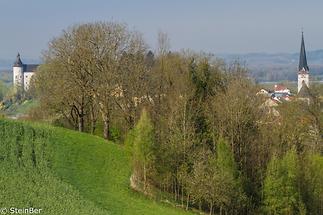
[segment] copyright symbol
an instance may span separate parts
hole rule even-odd
[[[0,214],[7,214],[7,208],[0,208]]]

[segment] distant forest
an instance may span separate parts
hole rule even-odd
[[[297,66],[299,55],[299,53],[276,53],[272,54],[262,53],[252,53],[250,54],[222,54],[214,55],[218,58],[222,59],[228,63],[232,62],[237,61],[245,65],[249,70],[249,75],[257,82],[268,82],[291,81],[297,81]],[[323,50],[316,50],[314,51],[308,51],[307,54],[310,70],[312,80],[323,81]],[[0,60],[0,80],[10,84],[12,81],[11,71],[9,61]],[[28,60],[31,62],[40,62],[33,60]]]
[[[297,68],[294,67],[296,66],[282,65],[267,65],[265,66],[249,66],[250,73],[251,77],[255,79],[258,82],[269,82],[288,81],[297,81]],[[323,79],[323,65],[315,65],[310,68],[310,71],[311,79],[317,81],[322,81]]]
[[[250,70],[250,76],[258,82],[264,82],[287,81],[297,81],[297,69],[298,63],[299,53],[295,53],[291,54],[287,53],[277,53],[273,54],[261,53],[253,53],[251,54],[243,54],[237,55],[233,54],[219,55],[219,57],[225,59],[226,62],[238,61],[245,64],[245,66]],[[323,50],[317,50],[313,51],[307,51],[307,57],[310,69],[311,79],[320,81],[323,80]]]

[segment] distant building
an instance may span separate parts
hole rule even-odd
[[[306,52],[305,48],[304,35],[302,31],[301,45],[299,61],[298,72],[298,84],[297,95],[296,93],[297,98],[303,98],[301,99],[307,98],[310,96],[309,89],[310,84],[309,77],[309,68],[307,62]],[[271,97],[275,97],[281,100],[289,101],[290,100],[292,96],[291,92],[288,88],[281,84],[276,84],[274,87],[274,92]]]
[[[261,89],[256,95],[262,95],[266,97],[266,99],[262,106],[263,110],[264,109],[268,108],[267,113],[271,113],[275,116],[280,116],[276,108],[280,104],[284,102],[289,102],[294,100],[303,101],[309,104],[313,98],[310,91],[309,86],[309,68],[307,63],[306,52],[305,48],[304,35],[302,31],[301,45],[299,61],[298,72],[298,89],[297,94],[292,94],[288,88],[282,84],[278,84],[274,85],[274,89],[273,91],[265,89]]]
[[[280,100],[288,100],[292,95],[290,89],[289,89],[285,86],[282,84],[276,84],[274,87],[274,94],[273,92],[272,97],[274,97]]]
[[[39,65],[37,64],[23,64],[20,57],[20,54],[18,53],[16,60],[13,66],[13,84],[15,88],[19,88],[20,87],[26,91],[28,90],[32,76],[34,75],[36,70]]]
[[[300,54],[298,71],[298,93],[300,92],[302,87],[306,85],[307,88],[309,88],[309,68],[307,62],[305,46],[304,39],[303,31],[302,33],[301,45]]]
[[[261,90],[260,88],[260,92],[259,90],[256,95],[261,95],[270,97],[272,93],[270,90],[262,88]]]
[[[282,84],[276,84],[274,87],[274,92],[276,93],[287,94],[291,94],[290,89],[289,89],[285,86]]]

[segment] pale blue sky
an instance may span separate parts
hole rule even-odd
[[[323,15],[323,0],[199,0],[99,0],[0,0],[0,58],[10,59],[14,57],[19,50],[24,58],[40,58],[42,50],[46,49],[48,42],[55,36],[59,35],[62,30],[73,24],[95,21],[113,21],[126,22],[130,27],[142,32],[149,45],[154,48],[156,44],[157,31],[161,30],[167,32],[171,40],[172,49],[189,48],[198,51],[202,50],[207,52],[220,53],[281,52],[299,52],[301,28],[304,27],[307,50],[323,49],[323,29],[322,25]]]

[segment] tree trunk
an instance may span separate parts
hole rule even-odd
[[[181,185],[181,202],[183,208],[184,206],[184,185]]]
[[[94,134],[96,129],[96,120],[93,120],[92,118],[91,125],[91,134]]]
[[[79,121],[78,119],[78,129],[80,132],[84,132],[84,120],[85,122],[84,117],[85,117],[84,110],[85,106],[84,108],[85,104],[84,103],[84,96],[82,96],[81,104],[79,105],[79,109],[77,109],[78,117]]]
[[[143,167],[144,171],[144,192],[146,192],[146,167],[145,163]]]
[[[97,114],[95,110],[95,108],[93,104],[92,103],[91,110],[91,134],[95,134],[94,133],[96,129],[97,115]]]
[[[130,115],[126,118],[128,118],[127,121],[128,121],[128,125],[129,129],[133,129],[135,125],[135,121],[133,116]]]
[[[103,129],[103,135],[104,139],[109,139],[110,137],[110,119],[109,114],[104,114],[103,117],[104,128]]]
[[[84,115],[82,114],[79,115],[78,124],[78,129],[80,132],[84,132]]]
[[[210,203],[210,210],[209,214],[212,215],[213,213],[213,203]]]
[[[188,210],[189,206],[190,195],[188,193],[187,197],[186,206],[186,210]]]
[[[176,180],[174,177],[173,181],[174,187],[173,186],[174,190],[174,200],[177,201],[177,187]]]

